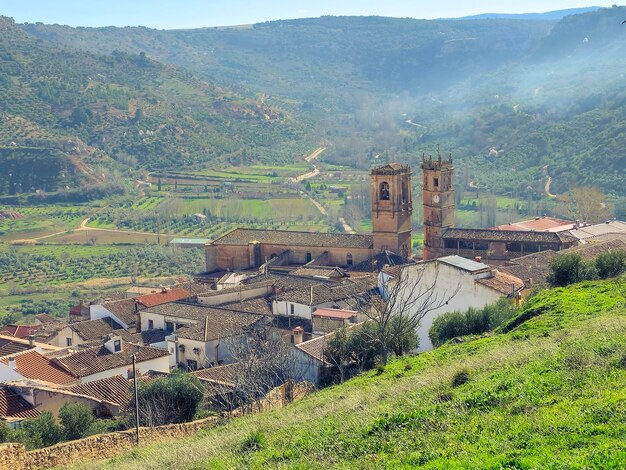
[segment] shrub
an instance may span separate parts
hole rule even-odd
[[[204,390],[198,379],[190,375],[179,372],[174,372],[166,377],[152,381],[147,384],[138,383],[138,395],[140,418],[140,425],[156,426],[166,424],[187,422],[193,419],[203,398]],[[134,400],[132,396],[128,407],[134,425]]]
[[[470,378],[469,372],[467,370],[463,369],[455,373],[452,378],[452,386],[454,387],[458,387],[468,382]]]
[[[95,418],[91,410],[84,405],[79,403],[73,404],[68,402],[63,405],[59,411],[59,415],[63,428],[63,433],[66,440],[73,440],[82,438],[88,435],[91,428],[95,420]]]
[[[619,276],[626,271],[626,252],[622,250],[613,250],[599,255],[595,261],[595,265],[598,275],[601,279],[605,279]]]
[[[259,431],[254,431],[249,434],[243,441],[241,447],[243,451],[256,451],[262,449],[265,444],[265,437],[263,433]]]
[[[429,337],[434,346],[439,346],[453,338],[470,334],[479,334],[490,331],[499,326],[514,316],[517,308],[509,297],[499,299],[496,303],[488,305],[480,309],[470,307],[465,313],[455,311],[442,314],[434,320],[429,332]]]
[[[578,282],[596,279],[598,275],[595,264],[584,261],[580,255],[576,253],[572,253],[564,255],[560,255],[554,258],[550,262],[550,273],[548,276],[548,283],[553,287],[563,287]]]
[[[16,436],[13,436],[17,441],[22,443],[29,449],[54,445],[61,440],[63,434],[61,429],[57,424],[51,412],[45,411],[37,418],[24,421]]]

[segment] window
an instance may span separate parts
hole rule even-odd
[[[66,346],[68,347],[72,346],[72,338],[66,338]]]
[[[114,343],[114,352],[118,352],[121,351],[121,340],[115,340]]]
[[[295,314],[295,306],[294,304],[290,304],[290,314],[293,315]]]
[[[176,330],[177,330],[185,326],[185,325],[177,323],[176,326]]]
[[[148,320],[148,329],[150,330],[154,329],[154,321],[152,320]]]
[[[434,187],[437,188],[439,187],[439,178],[434,178],[433,183]]]
[[[352,266],[353,264],[353,257],[351,253],[348,253],[346,256],[346,262],[347,266]]]
[[[387,182],[382,182],[380,186],[380,200],[389,200],[390,198],[390,194],[389,183]]]
[[[172,332],[174,330],[174,326],[173,322],[166,321],[165,324],[165,330],[168,332]]]
[[[403,181],[402,184],[402,193],[401,195],[403,203],[408,201],[408,190],[406,182]]]
[[[308,263],[311,262],[312,258],[312,256],[311,252],[307,252],[306,255],[306,261],[304,262]]]
[[[187,360],[187,369],[193,371],[197,370],[198,366],[198,365],[197,361],[193,360]]]
[[[458,247],[458,241],[454,239],[446,239],[444,242],[445,249],[446,248],[453,249],[457,249]]]

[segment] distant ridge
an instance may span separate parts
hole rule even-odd
[[[593,6],[591,7],[587,7],[577,8],[558,10],[540,13],[526,13],[516,14],[494,13],[486,13],[475,15],[456,18],[445,18],[452,20],[462,20],[485,19],[512,19],[529,20],[552,21],[557,21],[566,16],[596,11],[602,7]]]

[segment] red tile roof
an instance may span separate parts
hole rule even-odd
[[[141,295],[143,296],[133,297],[144,306],[148,308],[160,305],[167,303],[186,299],[192,296],[190,292],[181,288],[174,288],[151,294]]]
[[[30,379],[34,379],[56,384],[67,384],[76,380],[77,378],[62,368],[53,363],[52,360],[33,350],[30,350],[25,352],[0,358],[0,362],[6,365],[9,365],[9,358],[15,358],[15,371],[25,377]]]
[[[17,338],[27,338],[35,331],[40,327],[37,325],[22,325],[8,324],[0,328],[0,334],[10,335]]]
[[[0,387],[0,419],[7,420],[17,420],[33,418],[37,418],[40,414],[40,412],[18,394],[13,392],[8,387]]]
[[[518,231],[547,231],[554,232],[570,230],[574,227],[575,222],[567,220],[550,217],[542,217],[529,220],[506,224],[494,227],[495,230]]]
[[[320,308],[313,312],[313,317],[321,317],[337,319],[349,319],[357,315],[356,311],[340,309],[326,308]]]
[[[524,284],[522,280],[514,275],[503,271],[497,270],[493,277],[480,279],[477,281],[478,283],[495,290],[500,293],[506,295],[512,295],[513,285],[515,286],[515,290],[516,292],[524,288]]]

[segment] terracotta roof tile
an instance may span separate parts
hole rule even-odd
[[[313,286],[302,289],[290,290],[276,294],[277,300],[286,301],[310,306],[330,302],[335,302],[351,298],[375,289],[377,286],[377,279],[373,276],[366,276],[368,277],[347,280],[340,284],[332,286],[324,285]]]
[[[240,312],[245,312],[266,315],[273,315],[271,301],[265,298],[256,298],[254,299],[250,299],[221,304],[218,307],[222,309],[230,310]]]
[[[214,310],[194,326],[181,328],[176,331],[176,335],[180,338],[189,339],[199,341],[209,341],[241,334],[243,330],[267,318],[259,315],[223,310]]]
[[[68,390],[74,393],[90,396],[98,399],[103,400],[123,406],[127,404],[130,398],[129,381],[120,375],[97,380],[85,384],[81,384],[70,387]]]
[[[18,394],[13,392],[8,387],[0,387],[0,419],[9,420],[7,421],[26,419],[37,418],[40,414],[40,412]]]
[[[322,233],[256,229],[238,228],[215,240],[212,244],[219,245],[246,245],[252,241],[257,241],[261,243],[285,246],[335,247],[346,248],[363,248],[367,249],[373,247],[373,239],[372,235],[362,235],[335,233]]]
[[[12,340],[8,338],[0,338],[0,356],[4,356],[24,351],[31,349],[30,345],[22,342],[17,342]]]
[[[530,231],[534,230],[539,231],[563,231],[571,229],[575,225],[574,221],[567,220],[550,217],[538,217],[538,218],[501,225],[494,227],[490,230],[519,231]]]
[[[121,300],[116,300],[104,302],[99,305],[101,305],[112,313],[124,323],[129,326],[136,324],[136,304],[134,299],[123,299]]]
[[[136,353],[136,360],[139,365],[142,362],[169,355],[168,351],[151,347],[137,346],[122,342],[122,351],[112,353],[105,346],[91,348],[64,356],[58,357],[54,360],[61,364],[78,377],[85,377],[100,372],[124,366],[130,366],[132,363],[132,354]]]
[[[35,318],[42,323],[47,323],[57,321],[60,319],[56,318],[46,313],[35,314]]]
[[[234,386],[236,381],[236,376],[238,364],[229,364],[227,365],[219,366],[200,370],[189,373],[199,379],[199,380],[207,382],[216,383],[228,386]]]
[[[0,334],[9,335],[18,338],[27,338],[35,332],[39,327],[39,325],[22,325],[8,324],[0,328]]]
[[[576,238],[567,233],[542,232],[513,230],[509,231],[484,229],[447,228],[443,235],[443,239],[461,239],[512,242],[526,242],[549,243],[561,244],[563,242],[575,242]]]
[[[123,328],[113,319],[109,317],[99,319],[82,321],[70,324],[69,327],[79,336],[84,340],[102,339],[102,337],[114,332],[118,333]]]
[[[524,288],[524,282],[519,278],[509,273],[497,270],[494,276],[489,278],[485,278],[477,280],[478,283],[506,295],[512,295],[513,283],[515,286],[516,292]]]
[[[15,358],[15,371],[27,378],[34,379],[57,384],[66,384],[75,381],[76,377],[59,366],[54,363],[54,359],[50,359],[33,350],[30,350],[25,352],[0,358],[0,362],[4,363],[5,365],[9,365],[9,358]]]
[[[357,315],[356,311],[340,309],[326,308],[320,308],[313,312],[313,317],[320,317],[336,319],[348,319],[352,318]]]
[[[190,292],[181,288],[172,288],[160,292],[148,294],[136,297],[134,299],[147,308],[148,308],[167,303],[186,299],[193,296]]]

